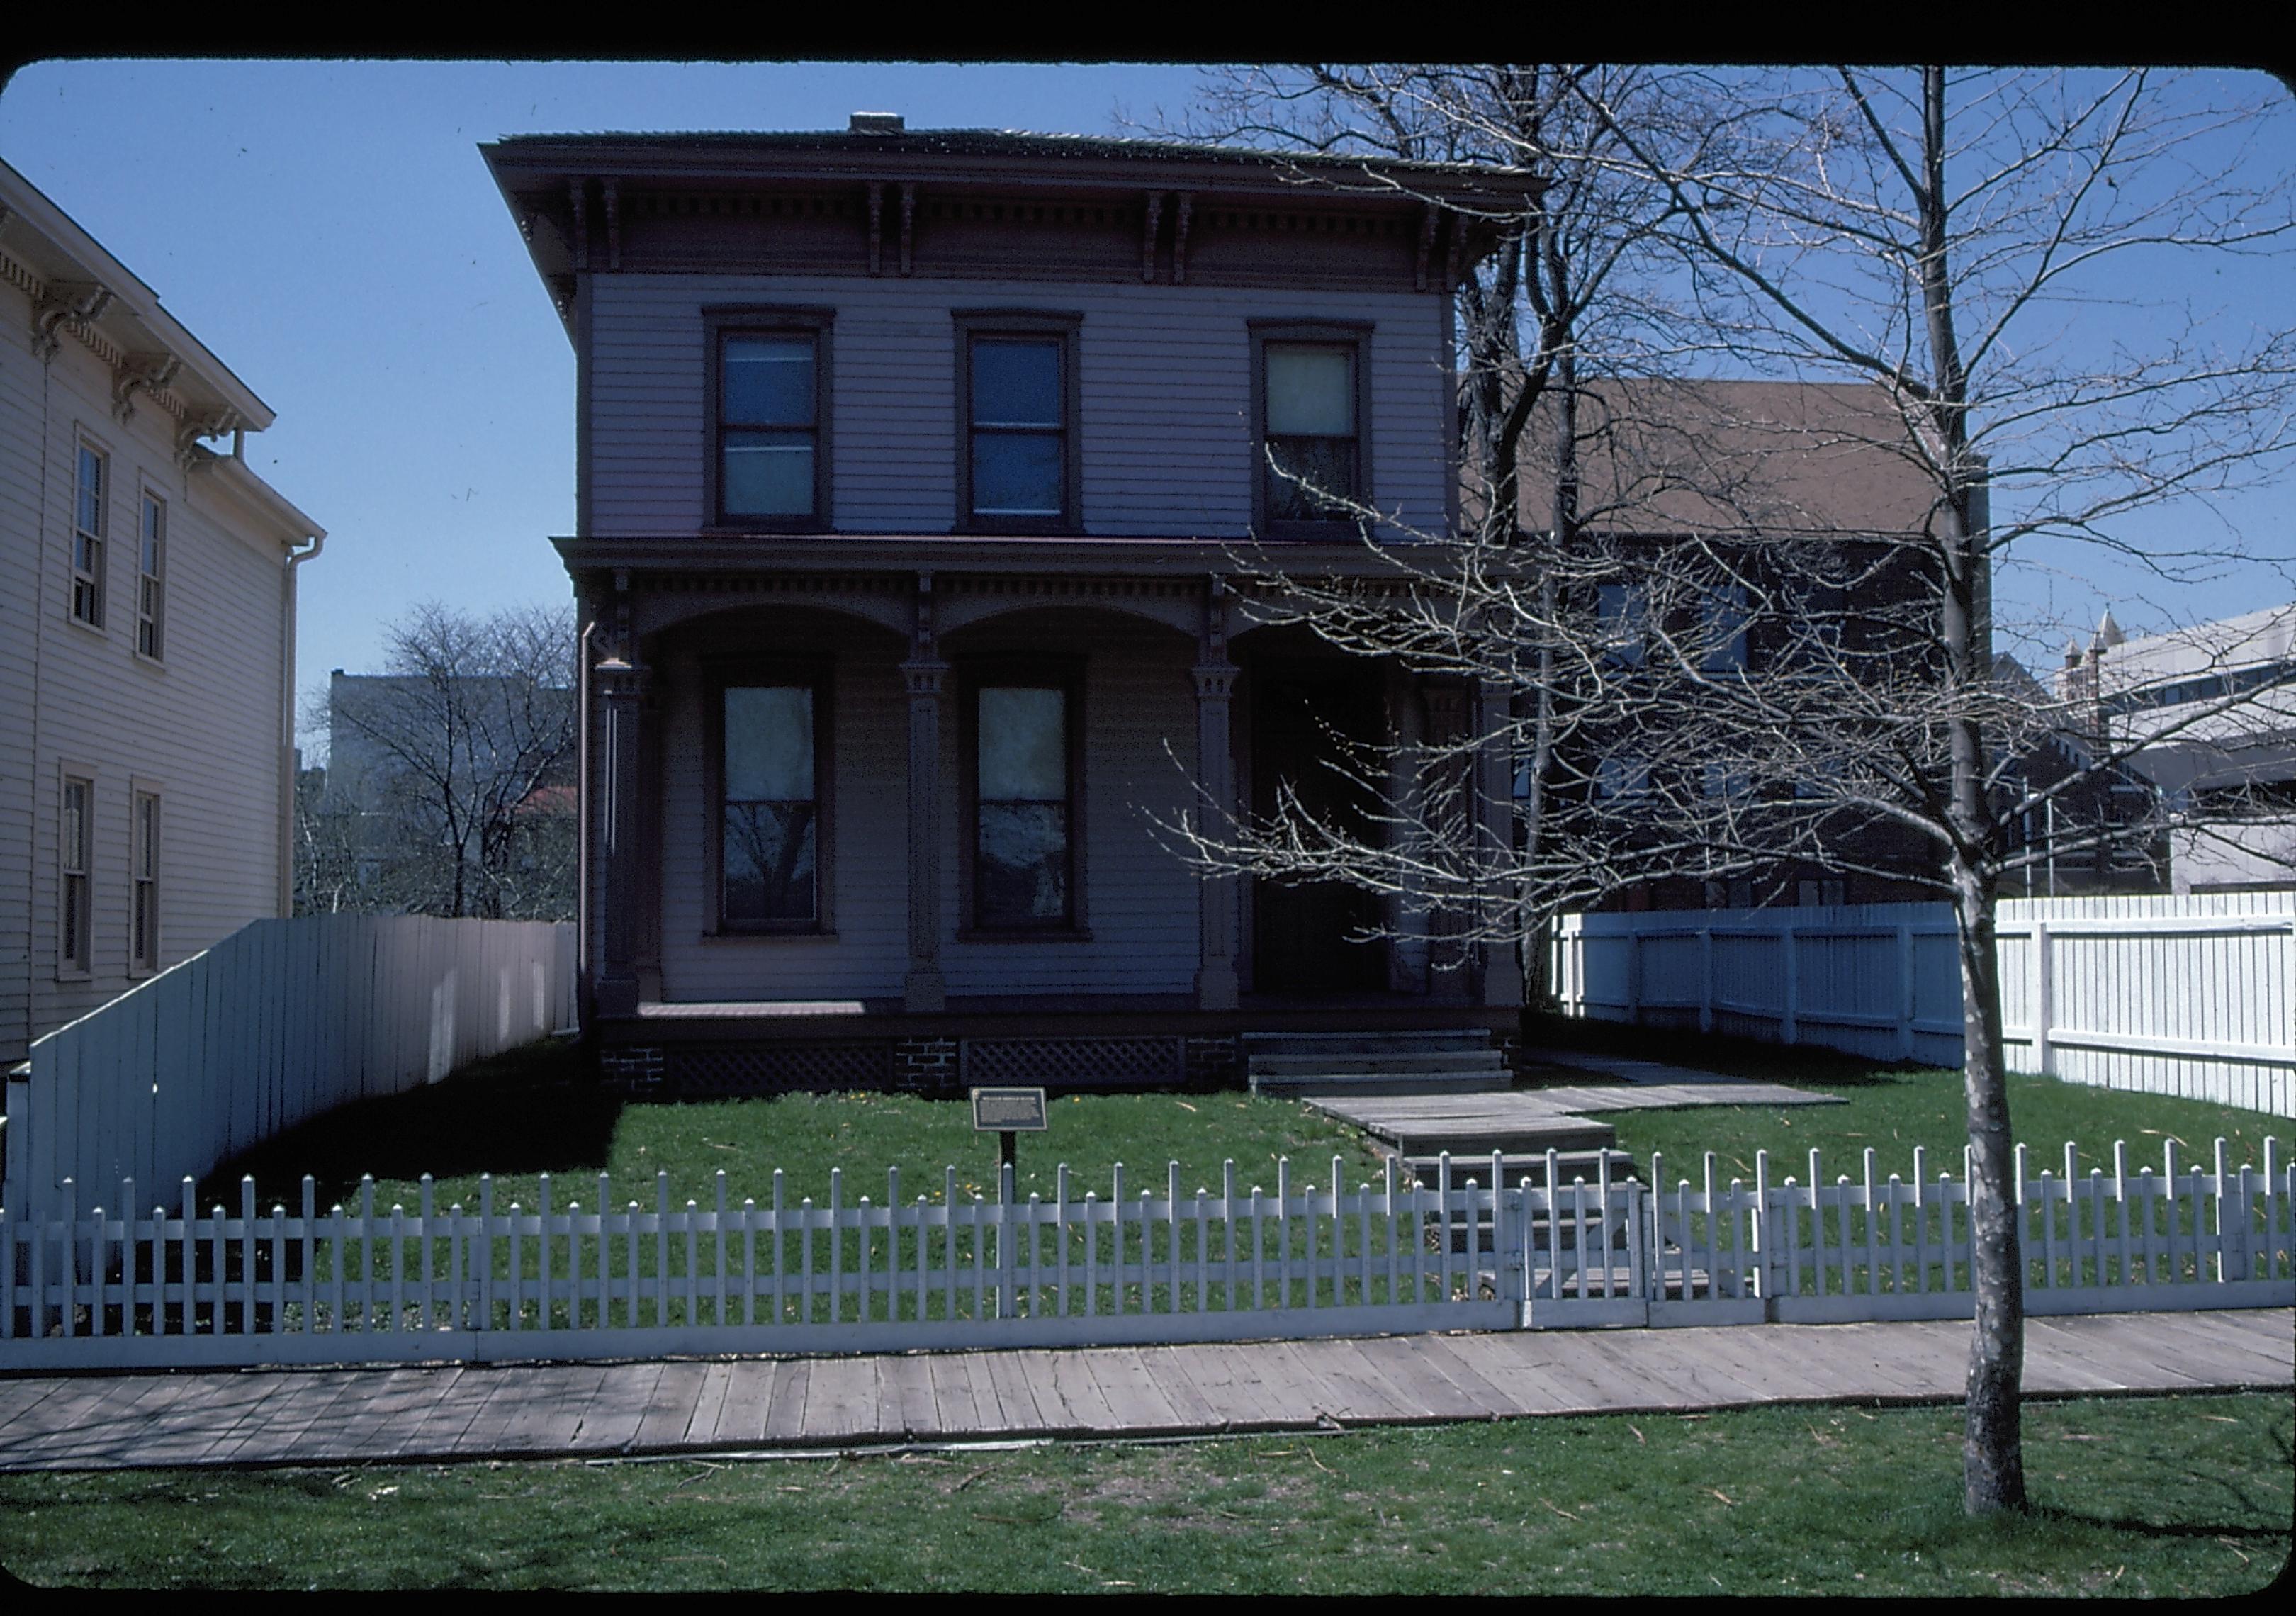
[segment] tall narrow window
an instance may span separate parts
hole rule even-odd
[[[1265,451],[1261,465],[1267,517],[1275,522],[1329,520],[1344,514],[1333,502],[1358,497],[1356,367],[1357,357],[1352,345],[1268,342],[1265,349]]]
[[[1074,923],[1073,806],[1069,694],[1061,685],[981,685],[975,693],[975,766],[974,917],[981,929],[1058,929]]]
[[[816,520],[822,510],[818,331],[719,332],[719,409],[718,521],[731,526],[750,521],[784,522]]]
[[[148,493],[144,496],[141,523],[137,607],[137,650],[144,656],[158,660],[163,656],[164,578],[167,511],[164,502]]]
[[[89,854],[92,824],[92,782],[67,778],[63,783],[59,835],[60,869],[58,967],[61,973],[85,974],[90,970],[91,950]]]
[[[108,480],[108,457],[83,442],[78,449],[73,537],[70,610],[72,619],[94,627],[102,627]]]
[[[132,832],[133,879],[131,959],[135,970],[146,972],[158,970],[159,953],[160,800],[156,794],[139,792],[135,794]]]
[[[820,923],[818,760],[816,688],[804,684],[727,685],[722,692],[721,922],[732,930],[808,930]]]
[[[959,527],[972,531],[1041,533],[1074,531],[1079,524],[1080,488],[1078,440],[1077,316],[959,312]]]

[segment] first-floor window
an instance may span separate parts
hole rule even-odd
[[[817,690],[811,683],[731,684],[722,689],[721,820],[721,920],[732,930],[811,930],[820,920]]]
[[[131,957],[135,969],[144,972],[157,971],[159,956],[159,878],[160,800],[157,795],[139,792],[135,795],[132,830],[133,881]]]
[[[59,841],[61,887],[59,897],[59,970],[82,974],[90,969],[91,948],[89,846],[91,842],[93,783],[68,777],[63,783]]]
[[[1073,814],[1070,691],[1064,684],[983,683],[974,691],[975,833],[973,857],[975,924],[983,929],[1057,929],[1074,923]]]

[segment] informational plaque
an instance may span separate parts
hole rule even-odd
[[[1042,1087],[974,1087],[970,1090],[974,1128],[977,1132],[1045,1131],[1048,1128],[1046,1093]]]

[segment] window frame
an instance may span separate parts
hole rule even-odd
[[[112,494],[111,453],[101,441],[82,431],[75,434],[68,559],[70,585],[66,601],[69,620],[99,633],[105,630],[110,506]],[[97,468],[94,530],[83,527],[81,520],[83,457],[93,457]],[[93,568],[83,569],[79,563],[82,541],[87,541],[93,560]],[[84,597],[91,609],[85,613],[80,610]]]
[[[147,782],[136,781],[131,786],[129,832],[129,874],[128,958],[130,976],[152,975],[160,970],[161,923],[160,898],[164,816],[161,793]],[[145,838],[145,813],[148,806],[151,833]]]
[[[703,531],[710,535],[833,531],[832,424],[834,308],[811,306],[713,305],[702,308],[704,332],[705,490]],[[729,514],[725,508],[724,459],[727,425],[724,418],[724,356],[728,336],[785,336],[804,333],[814,340],[814,504],[812,512],[798,515],[748,516]]]
[[[142,488],[138,509],[135,652],[140,657],[152,662],[164,663],[166,648],[165,626],[168,507],[167,499],[146,484]],[[152,548],[153,570],[144,569],[146,537],[155,537]],[[154,537],[149,531],[154,512],[158,516],[158,531]]]
[[[834,937],[834,666],[829,660],[713,659],[704,663],[701,687],[705,693],[703,765],[706,833],[704,840],[705,936],[732,938]],[[724,696],[728,688],[802,685],[812,691],[814,759],[815,913],[811,920],[733,920],[726,915],[724,888],[725,781]]]
[[[95,772],[68,763],[60,766],[56,852],[57,864],[55,975],[59,980],[80,980],[93,978],[94,847],[95,822]],[[82,791],[77,868],[68,855],[73,787]],[[79,882],[76,898],[71,883]]]
[[[1082,658],[1049,656],[1006,656],[969,660],[958,666],[960,770],[963,797],[959,848],[960,906],[959,941],[1089,940],[1083,849],[1086,809],[1084,702],[1086,667]],[[1038,921],[982,923],[980,881],[980,693],[986,688],[1058,689],[1063,693],[1067,774],[1067,914]]]
[[[1283,318],[1247,320],[1250,357],[1251,504],[1253,531],[1269,539],[1329,539],[1352,533],[1355,525],[1351,518],[1338,515],[1311,519],[1275,519],[1270,515],[1269,480],[1275,474],[1267,457],[1267,357],[1269,345],[1348,347],[1352,352],[1354,443],[1356,447],[1354,486],[1346,496],[1358,504],[1369,504],[1373,496],[1373,448],[1368,360],[1375,328],[1374,323],[1345,320]]]
[[[1076,536],[1083,532],[1082,494],[1080,331],[1084,316],[1078,311],[995,308],[951,310],[955,360],[955,533]],[[1042,338],[1059,338],[1062,367],[1062,510],[1054,517],[976,515],[972,506],[972,352],[977,339]]]

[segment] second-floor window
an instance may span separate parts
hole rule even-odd
[[[108,485],[108,457],[84,442],[78,448],[73,530],[70,613],[73,619],[94,627],[102,628]]]
[[[829,315],[823,310],[710,310],[709,328],[715,346],[712,391],[714,444],[711,471],[713,525],[737,529],[795,530],[825,526],[829,519]]]
[[[960,352],[960,526],[975,532],[1071,532],[1078,526],[1078,398],[1075,317],[1041,315],[982,316],[961,314],[957,316]]]
[[[1263,533],[1304,537],[1350,518],[1348,505],[1368,498],[1362,365],[1365,332],[1357,327],[1283,322],[1254,324],[1255,517]]]
[[[157,660],[163,656],[164,581],[167,509],[163,501],[147,492],[144,496],[141,518],[137,604],[137,650],[144,656]]]

